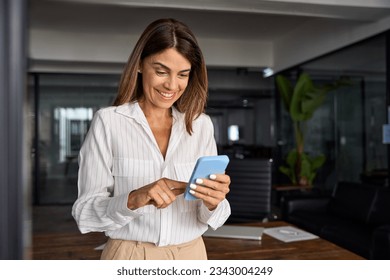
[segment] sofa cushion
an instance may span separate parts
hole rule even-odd
[[[331,224],[325,225],[322,229],[320,236],[325,239],[334,243],[339,246],[344,248],[368,259],[370,256],[370,251],[372,239],[372,230],[363,225],[357,224],[350,222],[346,222],[343,226],[335,224]]]
[[[365,223],[368,221],[368,217],[375,194],[375,188],[367,186],[362,185],[358,183],[346,182],[340,182],[337,187],[334,195],[330,202],[329,207],[329,213],[334,216],[344,218],[353,221],[361,222]]]
[[[377,192],[369,217],[369,223],[374,226],[385,225],[390,225],[390,189],[388,188],[380,188]]]

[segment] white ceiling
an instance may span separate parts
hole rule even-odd
[[[383,18],[390,16],[390,0],[384,0],[295,0],[201,0],[162,0],[158,1],[148,0],[135,1],[131,0],[31,0],[31,10],[30,17],[32,26],[54,26],[61,29],[93,28],[100,31],[139,33],[151,21],[161,17],[174,17],[184,21],[200,36],[208,38],[232,38],[260,40],[274,40],[314,18],[320,18],[330,22],[335,21],[349,21],[357,24],[378,21]]]
[[[315,30],[318,24],[318,30],[331,29],[338,25],[359,28],[377,23],[390,17],[390,0],[256,0],[159,0],[31,0],[29,9],[30,27],[38,29],[49,28],[65,32],[79,32],[121,34],[138,34],[153,20],[163,17],[172,17],[186,22],[198,37],[205,38],[270,42],[274,43],[286,38],[300,28],[311,26],[311,30]]]

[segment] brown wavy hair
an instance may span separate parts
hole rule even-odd
[[[120,80],[118,94],[113,104],[116,106],[129,102],[140,100],[143,96],[142,76],[137,73],[143,59],[151,55],[159,53],[170,48],[174,48],[190,62],[191,68],[188,84],[182,96],[177,100],[173,106],[177,108],[179,112],[185,113],[185,122],[187,133],[192,134],[192,122],[204,111],[207,99],[208,80],[206,67],[203,55],[194,34],[192,32],[187,25],[174,19],[160,19],[151,23],[144,31],[135,46],[125,66]]]

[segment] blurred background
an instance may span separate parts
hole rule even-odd
[[[294,147],[293,127],[289,116],[283,106],[275,84],[275,75],[283,74],[294,82],[302,72],[308,73],[314,82],[320,84],[332,82],[341,77],[349,77],[352,86],[337,89],[328,95],[307,126],[306,150],[313,154],[323,153],[327,160],[316,176],[314,187],[330,192],[339,181],[367,182],[389,186],[389,150],[383,139],[383,125],[389,124],[390,112],[389,68],[390,62],[390,2],[377,0],[367,1],[296,0],[242,1],[234,0],[190,1],[168,0],[157,1],[107,0],[1,0],[1,41],[0,45],[1,83],[1,155],[1,259],[32,259],[33,224],[48,216],[58,222],[62,217],[38,214],[33,217],[34,209],[45,206],[70,208],[77,197],[77,156],[94,114],[99,109],[110,105],[116,94],[121,71],[139,35],[149,23],[159,18],[170,17],[183,21],[193,30],[204,53],[209,75],[209,97],[207,112],[213,120],[219,152],[235,159],[270,159],[272,163],[272,186],[290,185],[288,177],[278,171],[290,149]],[[268,203],[277,216],[277,200]]]

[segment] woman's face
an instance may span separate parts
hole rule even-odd
[[[146,57],[141,64],[142,78],[144,98],[142,101],[146,106],[151,106],[152,108],[169,109],[180,97],[182,95],[188,84],[191,67],[191,63],[174,48],[164,50],[160,53]]]

